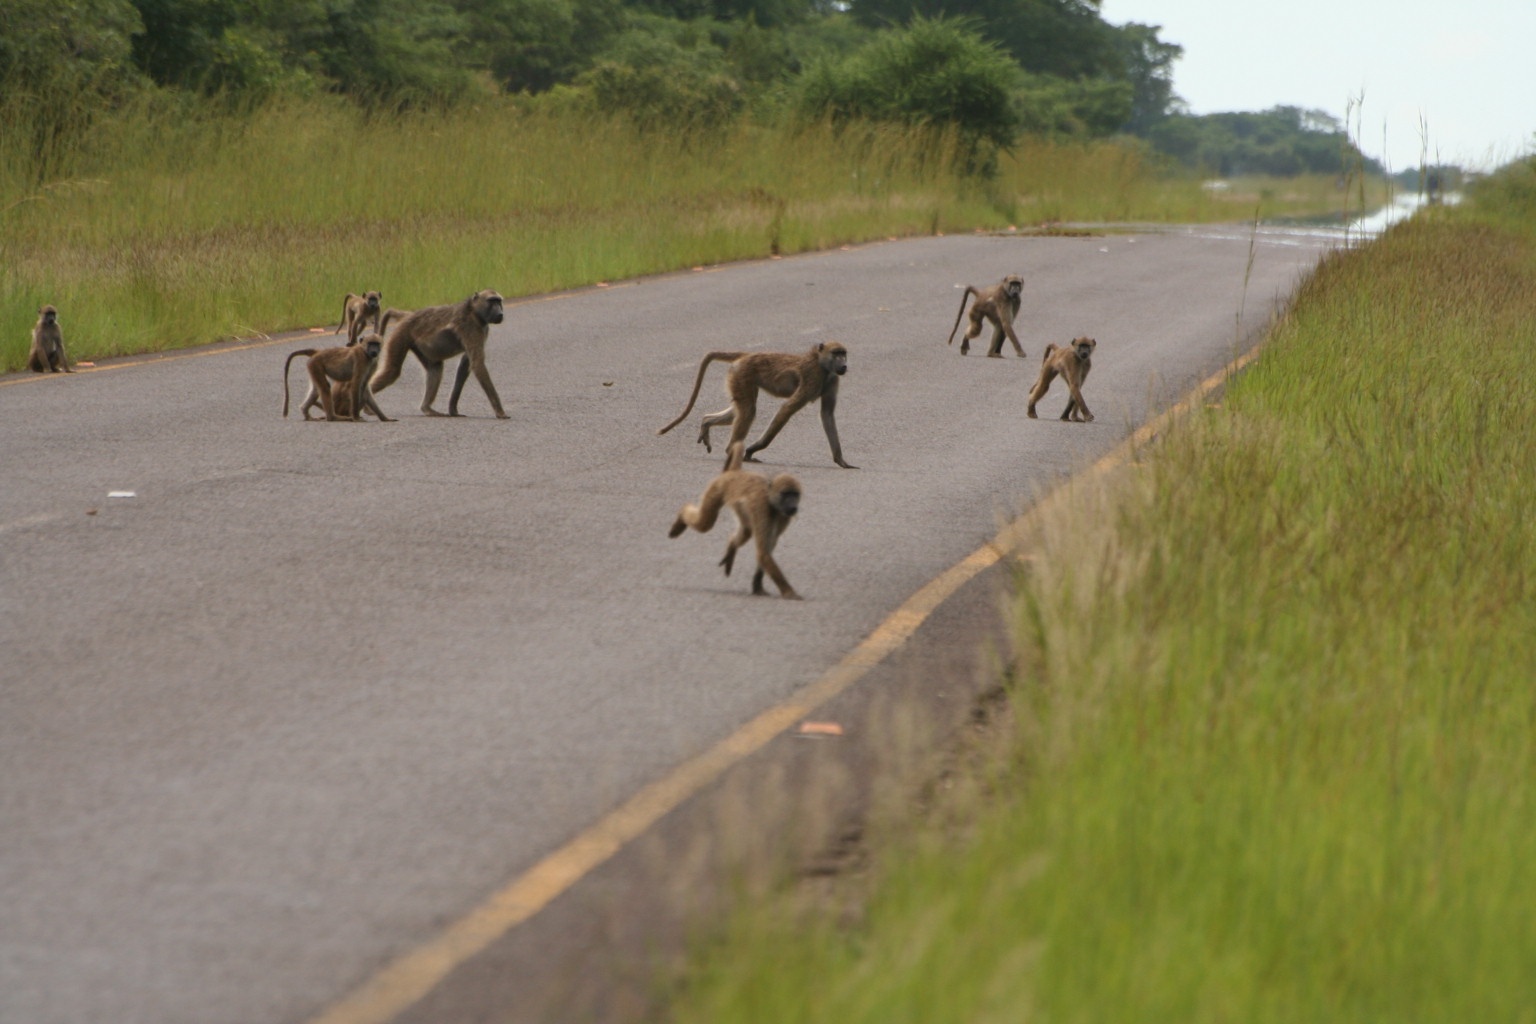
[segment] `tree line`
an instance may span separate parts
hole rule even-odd
[[[1024,132],[1084,137],[1130,134],[1182,162],[1218,173],[1337,170],[1349,144],[1337,121],[1320,112],[1281,108],[1262,114],[1190,116],[1174,93],[1172,72],[1182,48],[1161,38],[1159,26],[1106,23],[1095,0],[0,0],[0,117],[24,111],[41,137],[148,91],[255,105],[276,96],[336,93],[372,109],[451,105],[493,94],[516,94],[535,104],[624,115],[643,127],[704,128],[745,115],[887,120],[931,125],[959,132],[979,160]]]

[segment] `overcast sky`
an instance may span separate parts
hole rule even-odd
[[[1163,26],[1158,38],[1183,46],[1184,54],[1174,66],[1174,89],[1195,114],[1263,110],[1278,105],[1323,109],[1343,121],[1350,99],[1361,98],[1358,145],[1396,171],[1418,167],[1421,158],[1420,116],[1427,129],[1429,160],[1489,168],[1536,150],[1536,0],[1227,0],[1102,0],[1101,15],[1112,24],[1132,22]]]

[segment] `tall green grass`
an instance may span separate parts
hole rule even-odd
[[[1080,486],[1073,505],[1048,521],[1018,597],[1017,746],[964,842],[934,834],[891,844],[859,927],[837,927],[815,916],[762,906],[735,919],[725,943],[701,959],[673,1012],[679,1022],[849,1022],[1190,1021],[1531,1021],[1536,1016],[1536,385],[1536,206],[1515,193],[1492,209],[1415,219],[1362,250],[1332,255],[1309,280],[1258,362],[1213,406],[1171,431],[1148,460],[1103,484]]]
[[[998,177],[981,181],[955,172],[955,138],[886,126],[774,128],[747,122],[710,135],[640,134],[622,122],[496,101],[444,112],[370,117],[337,100],[286,101],[252,112],[233,112],[216,103],[151,99],[98,124],[39,163],[30,131],[0,131],[0,370],[20,367],[34,310],[45,301],[59,306],[70,351],[78,357],[131,353],[332,321],[346,292],[379,288],[389,304],[404,308],[449,301],[486,286],[513,296],[777,252],[790,253],[876,238],[1073,219],[1186,220],[1252,216],[1253,206],[1203,192],[1195,181],[1165,178],[1135,146],[1027,140],[1002,160]]]

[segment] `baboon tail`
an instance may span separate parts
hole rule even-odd
[[[732,362],[748,354],[744,352],[711,352],[704,356],[699,367],[692,393],[684,410],[672,421],[657,431],[658,436],[665,434],[687,418],[695,404],[708,366],[712,361],[723,360]]]
[[[318,350],[311,348],[299,350],[290,353],[285,361],[283,375],[284,394],[283,417],[288,417],[290,402],[288,380],[292,359],[301,356],[313,356]]]
[[[1048,361],[1053,353],[1059,347],[1053,343],[1048,343],[1044,350],[1042,358],[1042,364]]]
[[[965,307],[968,300],[974,291],[973,287],[968,285],[963,293],[962,298],[954,326],[952,328],[947,344],[952,344],[954,337],[964,313]]]

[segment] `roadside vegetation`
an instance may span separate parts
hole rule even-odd
[[[1017,587],[1018,660],[1007,683],[1014,714],[1013,740],[970,805],[944,808],[944,828],[888,822],[857,911],[829,920],[820,903],[783,896],[745,911],[699,957],[671,1012],[677,1022],[866,1022],[1520,1020],[1529,1017],[1536,946],[1536,566],[1536,432],[1536,159],[1481,181],[1462,208],[1430,209],[1369,245],[1325,258],[1250,369],[1230,383],[1222,400],[1180,422],[1132,467],[1079,492],[1042,533]]]
[[[1170,76],[1180,50],[1151,25],[1108,25],[1092,0],[993,0],[956,9],[949,1],[738,0],[710,5],[687,0],[262,0],[0,0],[0,371],[21,367],[37,306],[58,305],[71,355],[88,359],[322,324],[337,316],[343,294],[377,288],[400,309],[443,301],[491,285],[511,297],[652,272],[889,237],[946,231],[1025,229],[1064,220],[1194,221],[1357,211],[1368,200],[1336,181],[1372,165],[1325,113],[1267,118],[1240,158],[1226,161],[1210,143],[1177,155],[1159,148],[1157,130],[1178,114]],[[1334,155],[1330,170],[1222,193],[1198,187],[1209,172],[1264,173],[1255,158],[1289,148]]]

